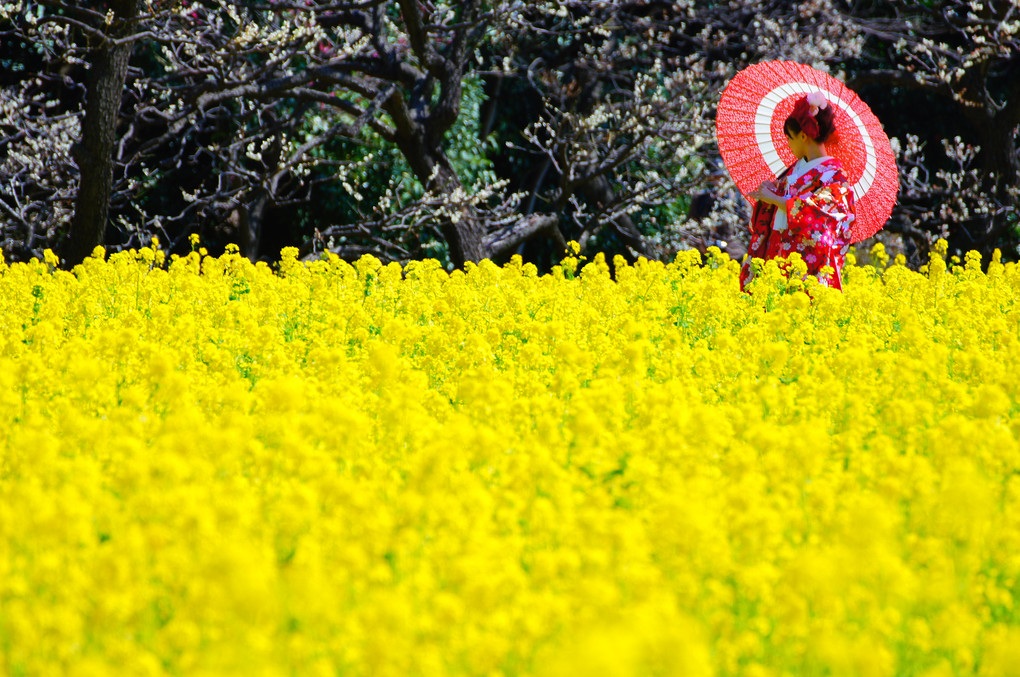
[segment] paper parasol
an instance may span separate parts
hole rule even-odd
[[[718,143],[724,163],[744,197],[758,188],[762,181],[772,180],[796,159],[789,149],[783,127],[797,100],[810,92],[819,91],[836,108],[835,133],[824,143],[827,153],[840,161],[854,192],[856,219],[851,230],[851,242],[867,239],[884,226],[895,203],[899,185],[895,159],[888,139],[879,121],[856,94],[835,78],[805,65],[782,61],[770,61],[751,66],[739,72],[726,87],[720,99],[716,122]]]

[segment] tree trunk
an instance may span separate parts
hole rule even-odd
[[[476,209],[467,204],[456,214],[447,220],[441,227],[450,249],[451,261],[459,268],[469,261],[478,262],[490,256],[485,243],[487,231],[484,221],[480,219]],[[443,160],[437,164],[438,168],[433,185],[446,195],[452,195],[463,191],[463,187],[455,172]]]
[[[112,188],[117,125],[132,47],[130,42],[115,45],[106,40],[93,50],[90,57],[86,107],[81,140],[73,147],[73,157],[80,170],[80,182],[68,238],[64,250],[64,259],[68,269],[82,262],[95,248],[103,243]],[[109,3],[115,17],[107,38],[114,40],[130,33],[130,21],[137,16],[138,0],[115,0]]]
[[[383,106],[394,122],[396,130],[395,142],[414,174],[426,190],[439,194],[452,195],[462,189],[462,184],[440,148],[427,142],[425,127],[411,116],[400,93],[395,93]],[[477,262],[487,257],[484,243],[487,229],[473,208],[466,207],[453,218],[447,219],[442,225],[443,235],[449,246],[451,260],[458,268],[468,261]]]
[[[241,254],[253,262],[257,262],[261,238],[262,229],[268,204],[268,196],[260,191],[259,196],[249,203],[240,204],[231,215],[232,218],[236,215]]]

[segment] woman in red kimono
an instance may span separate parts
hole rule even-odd
[[[749,196],[756,200],[750,224],[751,242],[740,276],[741,290],[745,289],[753,277],[751,258],[771,259],[788,256],[792,252],[799,252],[807,265],[808,273],[816,276],[821,284],[841,290],[841,271],[850,242],[850,228],[855,218],[853,192],[839,161],[827,155],[824,143],[834,131],[835,112],[821,93],[814,92],[798,100],[784,127],[790,150],[799,160],[780,174],[776,182],[766,181]]]

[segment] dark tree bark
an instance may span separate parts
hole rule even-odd
[[[80,170],[80,184],[69,234],[63,254],[64,261],[69,268],[82,262],[95,248],[103,243],[112,188],[117,125],[133,42],[129,40],[117,41],[131,33],[131,23],[138,15],[138,0],[114,0],[108,3],[114,14],[114,19],[105,37],[92,51],[89,61],[89,73],[85,115],[82,128],[82,137],[73,150],[74,159]]]
[[[524,217],[516,223],[490,235],[485,239],[485,248],[487,255],[493,258],[500,258],[511,254],[525,240],[538,236],[545,236],[554,242],[558,249],[565,252],[568,248],[568,244],[558,227],[558,219],[555,215],[543,214],[534,214]]]
[[[261,194],[251,202],[239,205],[230,215],[229,220],[236,226],[240,242],[239,247],[241,254],[254,262],[258,260],[261,241],[262,228],[269,203],[268,196]]]

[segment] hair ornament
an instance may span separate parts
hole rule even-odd
[[[829,103],[821,92],[815,91],[808,94],[806,97],[809,108],[809,115],[813,117],[817,115],[818,111],[828,107]]]
[[[828,103],[822,94],[817,92],[813,92],[806,96],[800,97],[796,102],[790,117],[796,120],[801,130],[807,134],[811,139],[817,139],[819,134],[819,126],[816,117],[819,110],[828,107]]]

